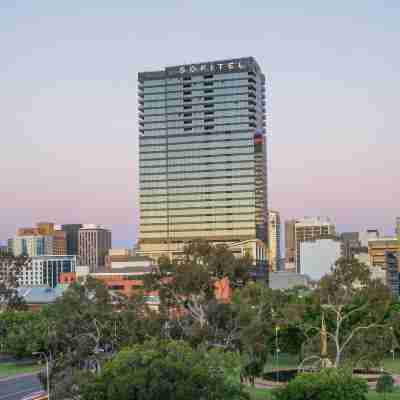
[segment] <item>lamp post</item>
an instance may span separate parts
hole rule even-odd
[[[31,354],[34,356],[42,356],[45,358],[46,362],[46,383],[48,396],[48,400],[50,400],[50,387],[49,368],[49,360],[47,355],[43,352],[35,352]]]
[[[280,348],[279,350],[278,336],[279,326],[276,326],[275,329],[275,341],[276,357],[277,375],[277,380],[279,383],[279,354]]]
[[[394,335],[393,331],[393,327],[391,325],[390,329],[392,336],[392,348],[391,350],[393,361],[395,361],[395,350],[393,344],[393,339]]]

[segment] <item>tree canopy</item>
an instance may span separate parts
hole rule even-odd
[[[240,364],[237,356],[217,350],[203,351],[194,350],[186,342],[162,341],[153,340],[122,351],[106,366],[102,374],[83,388],[81,395],[82,400],[205,400],[231,400],[249,398],[239,382]]]

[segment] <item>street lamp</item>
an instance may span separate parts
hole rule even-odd
[[[49,360],[45,352],[33,352],[32,355],[35,356],[42,356],[45,358],[46,362],[46,382],[47,386],[48,400],[50,400],[50,387],[49,368]]]
[[[278,341],[278,336],[279,326],[276,326],[275,329],[275,339],[276,357],[277,375],[277,381],[279,381],[279,353],[280,351]]]
[[[394,335],[393,328],[392,326],[388,329],[390,329],[392,336],[392,348],[390,352],[392,353],[392,356],[394,362],[395,360],[395,350],[393,344],[393,337]]]

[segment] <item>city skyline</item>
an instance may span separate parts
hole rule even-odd
[[[63,5],[51,5],[38,2],[34,6],[7,1],[0,7],[0,42],[4,51],[0,59],[0,105],[4,111],[0,121],[3,147],[7,149],[0,158],[0,168],[3,172],[0,188],[0,241],[13,236],[18,226],[29,226],[40,220],[53,220],[61,224],[90,222],[104,224],[112,229],[116,245],[130,245],[138,236],[139,209],[137,103],[137,72],[157,68],[161,65],[176,65],[239,57],[255,56],[272,86],[268,153],[269,203],[271,208],[280,211],[282,220],[310,215],[327,215],[333,219],[339,232],[375,228],[386,234],[394,234],[395,219],[399,213],[396,201],[400,161],[398,155],[399,140],[396,101],[400,87],[400,58],[393,50],[400,37],[398,22],[400,8],[389,1],[384,8],[369,2],[362,9],[342,1],[330,6],[307,3],[303,8],[284,8],[273,2],[267,7],[256,1],[252,7],[240,8],[240,2],[219,3],[203,2],[188,9],[180,9],[181,2],[171,2],[169,8],[151,6],[136,8],[123,1],[113,8],[89,1],[84,9],[75,0]],[[146,23],[147,18],[153,18],[154,25]],[[223,29],[218,21],[224,19]]]

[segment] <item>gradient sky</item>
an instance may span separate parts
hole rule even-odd
[[[269,136],[269,204],[286,218],[308,215],[328,215],[335,221],[340,231],[376,227],[388,234],[393,234],[395,216],[400,214],[400,1],[313,1],[255,0],[248,1],[97,0],[0,0],[0,241],[12,236],[18,226],[29,226],[40,220],[50,220],[59,223],[89,222],[103,224],[113,229],[114,246],[131,245],[137,235],[138,215],[138,187],[137,72],[193,62],[249,56],[256,57],[267,76],[270,103]]]

